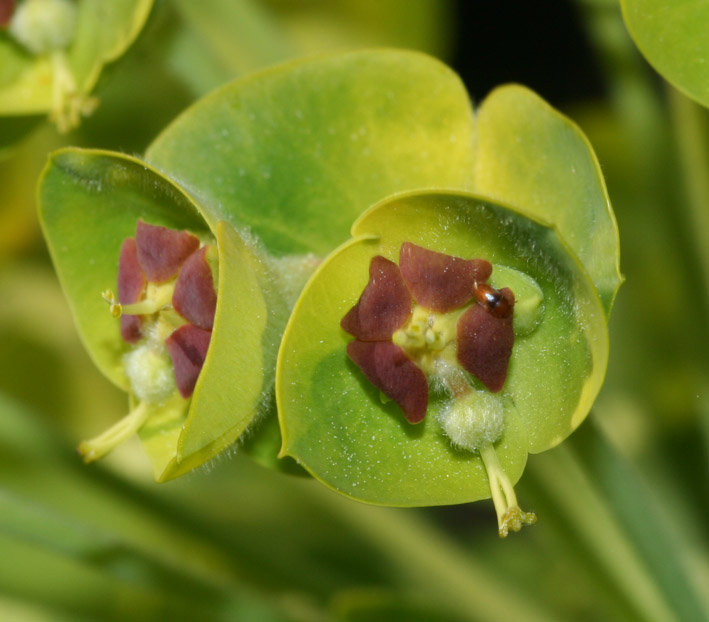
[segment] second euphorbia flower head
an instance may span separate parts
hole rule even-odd
[[[109,379],[129,394],[129,414],[103,433],[78,447],[87,461],[98,459],[134,433],[138,434],[158,481],[166,481],[196,468],[235,442],[258,418],[265,419],[270,411],[272,378],[266,361],[273,365],[277,343],[290,303],[286,287],[296,288],[313,261],[295,255],[277,262],[225,221],[208,221],[200,207],[177,185],[135,158],[104,152],[69,150],[55,153],[40,184],[42,219],[49,246],[81,335],[92,358]]]
[[[101,435],[80,445],[79,450],[87,461],[98,459],[127,437],[140,430],[149,418],[159,413],[166,404],[171,402],[179,408],[180,400],[191,397],[206,357],[214,322],[217,298],[214,278],[217,266],[216,247],[211,239],[207,245],[191,233],[150,224],[138,219],[135,237],[126,238],[121,245],[117,273],[117,298],[111,289],[103,293],[114,317],[119,318],[121,338],[132,346],[123,358],[124,370],[137,403],[129,415]]]
[[[560,442],[586,416],[603,378],[607,353],[605,315],[597,292],[579,264],[553,230],[513,210],[465,193],[410,194],[385,201],[366,212],[353,226],[353,239],[331,255],[312,277],[292,315],[281,346],[277,392],[284,442],[283,453],[297,458],[313,474],[340,492],[365,501],[395,505],[431,505],[455,503],[493,497],[501,536],[537,520],[533,513],[521,511],[512,485],[521,474],[528,453],[542,451]]]

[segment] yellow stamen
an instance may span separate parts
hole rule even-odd
[[[109,304],[111,313],[114,318],[118,318],[122,315],[151,315],[171,306],[171,301],[174,288],[174,284],[169,284],[166,286],[150,286],[148,290],[148,294],[145,299],[129,304],[122,304],[118,302],[113,290],[105,290],[102,294],[102,298]]]

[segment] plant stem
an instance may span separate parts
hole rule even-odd
[[[706,110],[673,88],[668,87],[669,105],[686,188],[685,217],[687,221],[687,229],[694,242],[694,250],[698,265],[698,271],[703,283],[703,297],[704,317],[709,316],[709,124]],[[705,396],[700,402],[698,408],[707,456],[709,456],[709,410],[706,391],[709,386],[709,366],[705,363],[703,367],[703,380],[699,386],[698,391]],[[700,336],[701,341],[706,344],[709,334],[705,324],[704,334]]]
[[[709,293],[709,126],[705,120],[706,111],[674,88],[668,88],[670,110],[681,161],[688,196],[685,211],[688,217],[689,230],[695,241],[695,251],[698,255],[705,293]]]

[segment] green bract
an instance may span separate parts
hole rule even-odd
[[[91,111],[96,104],[89,96],[97,81],[103,66],[119,57],[133,41],[142,28],[153,4],[152,0],[45,0],[25,0],[18,4],[7,31],[0,31],[0,115],[16,116],[41,114],[49,112],[60,130],[65,131],[77,125],[81,115]]]
[[[666,79],[684,93],[705,106],[709,106],[709,39],[707,35],[707,25],[709,21],[709,4],[704,0],[621,0],[623,14],[628,30],[642,53],[654,68]]]
[[[99,368],[115,383],[126,390],[130,388],[124,370],[123,357],[131,347],[120,338],[118,321],[112,317],[100,295],[102,289],[115,287],[118,255],[123,240],[134,235],[138,217],[173,229],[188,229],[202,237],[210,234],[197,208],[179,189],[135,159],[105,152],[64,150],[53,156],[42,180],[40,194],[43,224],[50,250],[85,344]],[[214,344],[189,407],[181,400],[166,405],[163,415],[151,419],[140,432],[158,480],[170,479],[201,463],[235,440],[251,421],[263,391],[262,342],[268,335],[266,328],[267,315],[259,282],[263,272],[253,254],[230,226],[219,226],[212,232],[219,250],[219,296],[213,336]],[[220,410],[213,405],[220,393],[209,389],[210,384],[236,366],[236,373],[242,372],[240,385],[233,390],[244,407],[239,411],[232,410],[228,421],[219,418]],[[239,306],[251,319],[248,330],[235,333],[239,326],[225,318],[222,309],[231,307],[236,299],[240,300]],[[243,346],[243,355],[236,361],[231,361],[233,348]]]
[[[248,226],[276,255],[309,252],[325,254],[346,239],[352,222],[364,209],[392,193],[421,188],[471,188],[474,159],[473,119],[468,97],[460,81],[447,67],[425,55],[384,49],[336,55],[311,62],[296,61],[241,79],[211,94],[178,118],[147,150],[146,160],[189,190],[203,206],[208,222],[222,219]]]
[[[437,193],[406,196],[384,202],[368,211],[353,227],[353,239],[332,254],[313,276],[292,314],[281,348],[277,385],[279,409],[284,437],[283,453],[294,457],[320,479],[342,493],[368,502],[405,506],[461,503],[489,497],[490,489],[480,456],[452,448],[436,420],[445,403],[444,395],[432,396],[424,425],[412,429],[393,403],[382,403],[378,392],[345,356],[345,345],[352,339],[340,327],[340,319],[355,304],[367,282],[369,261],[378,254],[397,262],[401,243],[410,242],[440,252],[464,258],[485,258],[493,264],[491,283],[497,288],[516,285],[509,268],[531,277],[543,293],[542,320],[532,333],[517,337],[504,390],[494,397],[504,407],[505,429],[496,449],[501,464],[511,481],[516,481],[522,473],[528,452],[539,453],[561,442],[585,418],[601,385],[607,358],[607,332],[604,312],[595,289],[582,267],[553,230],[510,209],[467,194]]]
[[[622,280],[619,269],[619,241],[617,227],[598,162],[588,140],[578,128],[531,91],[518,85],[507,85],[494,90],[482,103],[477,115],[477,147],[473,186],[474,192],[512,206],[536,219],[553,225],[582,263],[597,289],[605,310],[608,315]]]
[[[40,184],[40,211],[47,242],[86,347],[102,371],[119,386],[128,389],[123,357],[129,347],[120,337],[118,324],[100,294],[115,285],[121,241],[135,234],[137,219],[179,230],[184,229],[216,243],[219,253],[219,278],[215,324],[206,360],[190,403],[168,400],[141,428],[140,435],[159,480],[172,478],[211,458],[249,428],[248,445],[260,459],[273,461],[281,442],[273,411],[272,389],[277,348],[288,311],[316,262],[312,253],[324,254],[347,238],[349,225],[368,205],[391,193],[426,187],[467,187],[473,160],[473,126],[468,98],[457,77],[442,64],[421,54],[386,50],[361,52],[287,64],[238,81],[214,93],[179,117],[149,148],[145,162],[116,153],[71,149],[59,151],[51,158]]]

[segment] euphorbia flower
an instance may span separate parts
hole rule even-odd
[[[450,394],[451,402],[440,418],[441,425],[453,444],[465,450],[479,452],[491,480],[497,480],[505,498],[494,498],[499,517],[501,535],[536,521],[536,516],[519,509],[513,490],[500,466],[493,446],[500,438],[504,429],[503,410],[489,407],[483,416],[476,416],[473,411],[480,406],[479,391],[463,370],[476,377],[489,392],[496,393],[503,389],[514,342],[513,317],[514,295],[508,287],[497,291],[487,283],[494,268],[484,259],[464,259],[426,249],[405,241],[400,247],[399,266],[382,256],[375,256],[369,264],[370,279],[357,303],[341,320],[342,328],[357,338],[347,345],[347,354],[375,386],[399,405],[410,423],[419,423],[424,419],[428,405],[428,378]]]
[[[461,395],[469,387],[455,365],[456,361],[493,393],[503,388],[514,339],[512,319],[514,296],[509,287],[498,291],[486,284],[492,272],[492,265],[484,259],[463,259],[429,250],[405,241],[400,248],[400,266],[379,255],[370,261],[370,279],[358,302],[342,319],[341,327],[357,338],[347,346],[347,353],[373,384],[399,405],[410,423],[418,423],[425,417],[428,401],[428,375],[445,375],[444,383],[454,395]]]
[[[87,461],[98,459],[126,437],[140,429],[155,408],[176,397],[176,391],[185,400],[192,395],[209,347],[217,300],[212,271],[208,258],[212,246],[202,245],[198,237],[186,231],[177,231],[161,226],[151,225],[139,219],[135,238],[126,238],[121,246],[117,275],[118,299],[109,289],[104,295],[115,317],[120,317],[120,331],[123,339],[135,347],[124,356],[125,373],[130,380],[132,390],[138,401],[136,408],[125,418],[99,437],[81,444],[79,450]]]
[[[284,431],[284,454],[294,456],[311,472],[339,492],[364,501],[402,506],[451,504],[492,497],[502,537],[537,519],[520,508],[513,485],[522,473],[527,456],[557,445],[584,418],[599,388],[607,353],[605,316],[593,282],[553,229],[518,212],[466,193],[434,192],[400,195],[372,207],[352,226],[353,239],[331,254],[311,279],[292,315],[281,346],[278,387],[279,413]],[[367,386],[373,385],[399,406],[374,398]],[[396,416],[400,406],[407,421]]]

